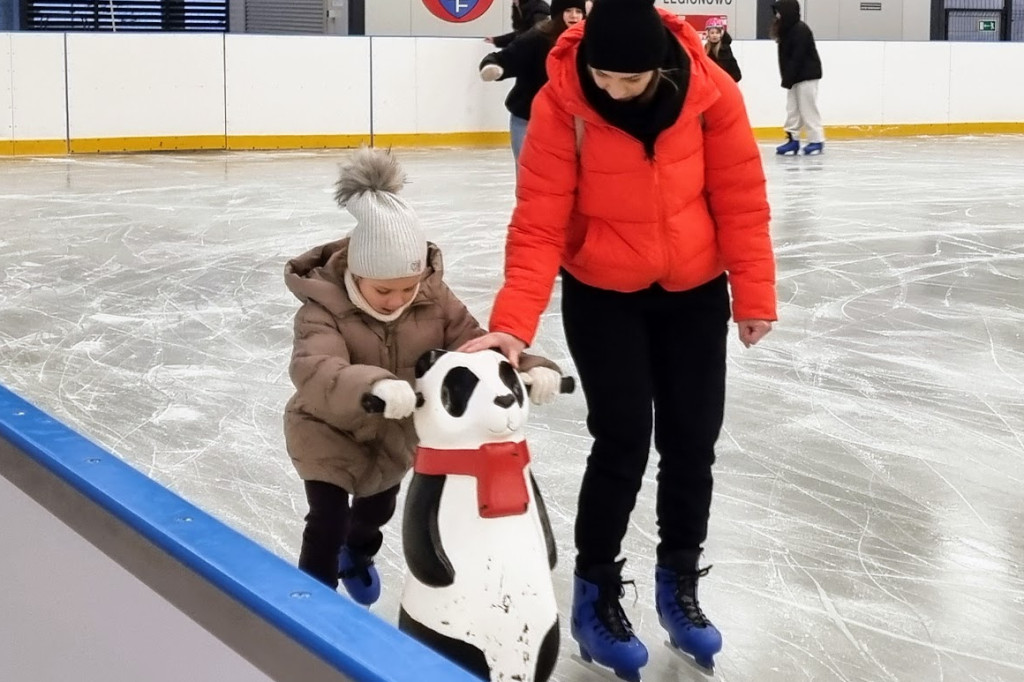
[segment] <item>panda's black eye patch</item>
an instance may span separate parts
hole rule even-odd
[[[499,366],[499,377],[504,384],[510,389],[520,407],[524,404],[524,395],[516,371],[508,361],[502,361]]]
[[[443,407],[452,417],[462,417],[478,383],[479,379],[471,370],[465,367],[455,367],[446,374],[442,383],[440,396]]]

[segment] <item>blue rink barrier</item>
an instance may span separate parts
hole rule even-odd
[[[0,476],[8,469],[37,465],[80,495],[90,504],[132,530],[141,540],[180,563],[190,580],[201,580],[286,637],[338,673],[336,679],[363,682],[480,682],[473,676],[358,605],[339,595],[251,540],[207,514],[4,387],[0,388]],[[23,478],[39,481],[40,474]],[[335,679],[330,673],[320,679]]]

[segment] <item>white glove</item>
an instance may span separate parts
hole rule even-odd
[[[528,392],[531,402],[536,405],[541,405],[551,403],[560,392],[561,375],[558,371],[545,367],[536,367],[520,375],[528,387]]]
[[[480,71],[480,76],[483,81],[489,82],[498,80],[503,74],[503,68],[496,64],[486,64]]]
[[[414,391],[408,382],[402,380],[388,379],[382,379],[373,384],[371,388],[371,394],[383,400],[385,405],[383,416],[388,419],[400,419],[410,416],[413,412],[416,406],[417,399]]]

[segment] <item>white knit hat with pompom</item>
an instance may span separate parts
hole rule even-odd
[[[420,221],[411,207],[397,195],[406,182],[406,176],[397,160],[389,150],[378,150],[363,146],[342,166],[340,178],[336,184],[335,200],[356,218],[357,223],[351,232],[348,253],[348,268],[354,276],[375,279],[397,279],[421,274],[426,267],[427,243]]]

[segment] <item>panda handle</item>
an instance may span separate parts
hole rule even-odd
[[[575,378],[568,376],[563,376],[560,381],[559,392],[563,394],[567,394],[575,392]]]
[[[362,395],[361,404],[366,413],[375,414],[379,414],[384,412],[386,405],[385,401],[379,397],[370,393],[366,393]]]

